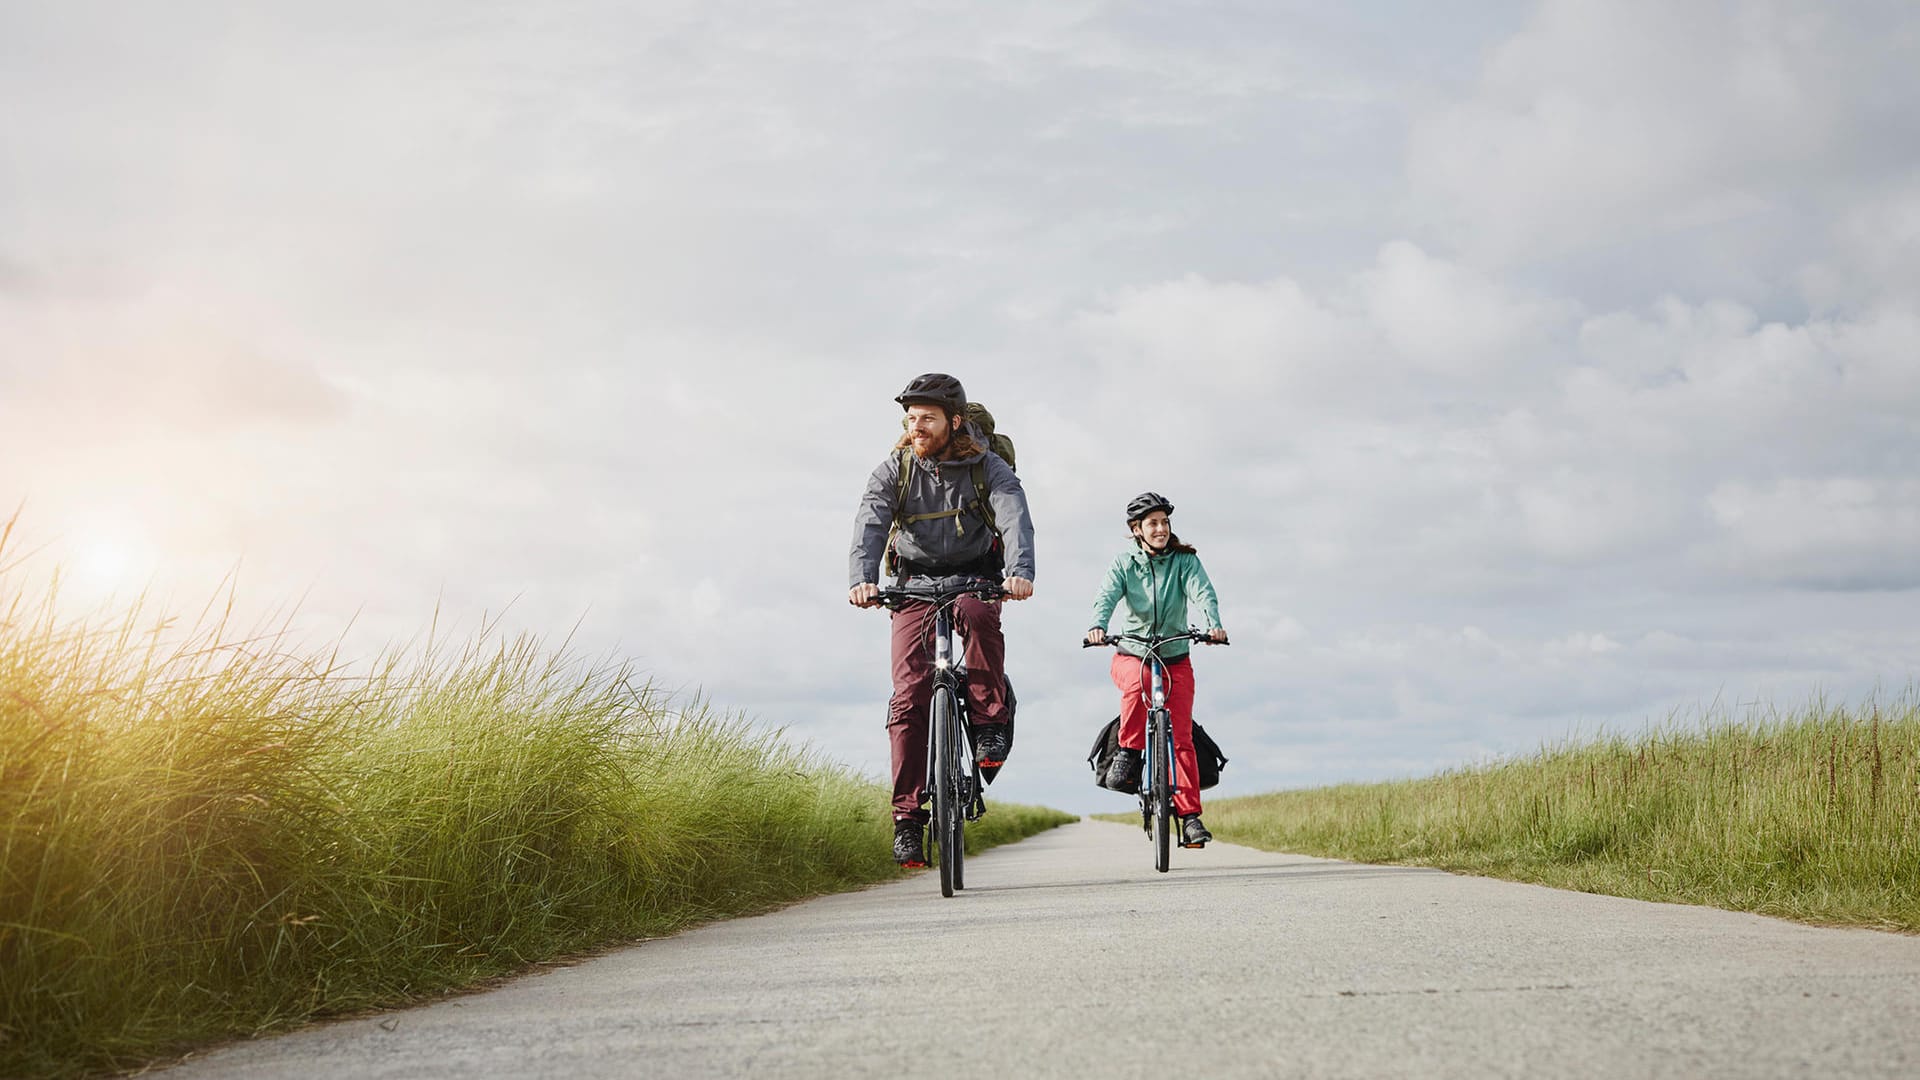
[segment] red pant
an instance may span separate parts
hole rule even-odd
[[[1192,736],[1192,710],[1195,688],[1192,666],[1188,657],[1165,661],[1163,682],[1175,750],[1175,813],[1182,815],[1200,814],[1201,804],[1197,759]],[[1139,750],[1145,747],[1148,710],[1145,664],[1141,659],[1116,652],[1110,668],[1112,679],[1122,693],[1119,734],[1119,745]]]
[[[924,821],[930,816],[922,807],[926,797],[926,762],[932,688],[934,680],[933,604],[912,604],[892,613],[891,641],[893,690],[887,723],[890,738],[894,818]],[[970,723],[977,725],[1007,722],[1003,677],[1004,649],[1000,606],[969,596],[958,599],[951,608],[957,627],[964,632],[964,656],[967,669],[966,692]]]

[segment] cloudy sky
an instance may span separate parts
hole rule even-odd
[[[195,601],[235,567],[249,611],[299,602],[298,632],[363,650],[504,610],[503,626],[633,658],[662,684],[706,695],[875,774],[884,767],[885,618],[845,605],[845,551],[857,492],[895,434],[899,385],[926,369],[956,373],[1016,440],[1038,530],[1038,595],[1007,618],[1023,719],[1004,795],[1081,810],[1119,807],[1086,782],[1084,747],[1114,706],[1101,658],[1074,645],[1133,492],[1165,491],[1219,586],[1235,646],[1199,656],[1200,716],[1234,759],[1220,793],[1412,774],[1696,706],[1900,691],[1920,656],[1920,20],[1905,3],[1494,2],[1438,17],[1427,4],[916,3],[0,3],[0,501],[78,602],[142,586]]]

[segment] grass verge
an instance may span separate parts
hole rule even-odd
[[[50,598],[0,605],[0,1076],[59,1076],[121,1068],[207,1041],[289,1027],[320,1015],[418,1000],[581,950],[894,877],[885,789],[705,706],[673,703],[623,666],[584,664],[528,640],[481,636],[449,654],[432,647],[391,655],[356,674],[327,656],[281,650],[278,639],[237,639],[216,616],[187,631],[133,611],[102,626],[60,620]],[[1071,815],[998,803],[968,837],[985,847],[1053,827]]]
[[[1789,714],[1757,713],[1737,720],[1723,715],[1698,725],[1669,724],[1642,734],[1546,748],[1532,757],[1449,771],[1424,779],[1285,792],[1209,802],[1205,817],[1217,838],[1251,846],[1368,862],[1412,864],[1642,899],[1702,904],[1814,922],[1920,932],[1920,707],[1910,693],[1891,704],[1834,707],[1817,700]]]

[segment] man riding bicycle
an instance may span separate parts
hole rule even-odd
[[[906,429],[892,454],[872,472],[857,511],[850,555],[850,603],[864,608],[878,605],[882,564],[904,584],[942,585],[968,579],[1000,579],[1008,599],[1021,600],[1033,595],[1033,531],[1024,491],[1010,465],[986,448],[984,437],[966,419],[966,395],[962,384],[950,375],[931,373],[916,377],[895,399],[905,411]],[[932,604],[909,603],[892,612],[891,648],[893,692],[889,708],[895,859],[903,866],[926,866],[924,842],[928,724],[934,662],[927,645]],[[998,605],[967,596],[953,604],[953,616],[966,637],[967,703],[976,762],[984,768],[1003,764],[1010,744],[1004,677],[1004,643]]]

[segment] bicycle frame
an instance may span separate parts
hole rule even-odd
[[[1167,713],[1167,668],[1158,655],[1149,655],[1141,661],[1147,676],[1140,681],[1140,696],[1146,705],[1146,751],[1140,774],[1140,812],[1148,812],[1148,792],[1152,792],[1154,776],[1163,771],[1167,777],[1167,797],[1180,798],[1179,773],[1173,766],[1173,717]]]
[[[934,653],[933,684],[928,704],[926,788],[933,812],[934,840],[939,853],[939,875],[943,897],[964,888],[964,831],[966,822],[976,820],[985,813],[981,772],[972,752],[965,697],[954,645],[955,627],[950,607],[961,597],[970,595],[986,599],[1000,599],[1001,591],[997,584],[976,582],[963,587],[881,590],[882,603],[895,608],[908,603],[932,603],[932,642]]]
[[[1148,708],[1139,795],[1144,827],[1154,842],[1157,870],[1164,873],[1170,868],[1172,807],[1179,794],[1177,770],[1175,766],[1170,717],[1166,704],[1164,663],[1155,650],[1141,660],[1144,673],[1142,696]]]
[[[977,764],[973,764],[970,723],[962,675],[966,670],[963,659],[956,656],[954,645],[956,631],[949,606],[942,604],[935,611],[933,637],[935,657],[933,694],[937,695],[943,690],[951,695],[956,731],[954,745],[960,750],[962,759],[968,763],[962,806],[968,821],[977,820],[985,811],[983,796],[984,787]],[[928,773],[930,780],[935,774],[935,742],[932,728],[933,720],[930,700],[929,704]]]

